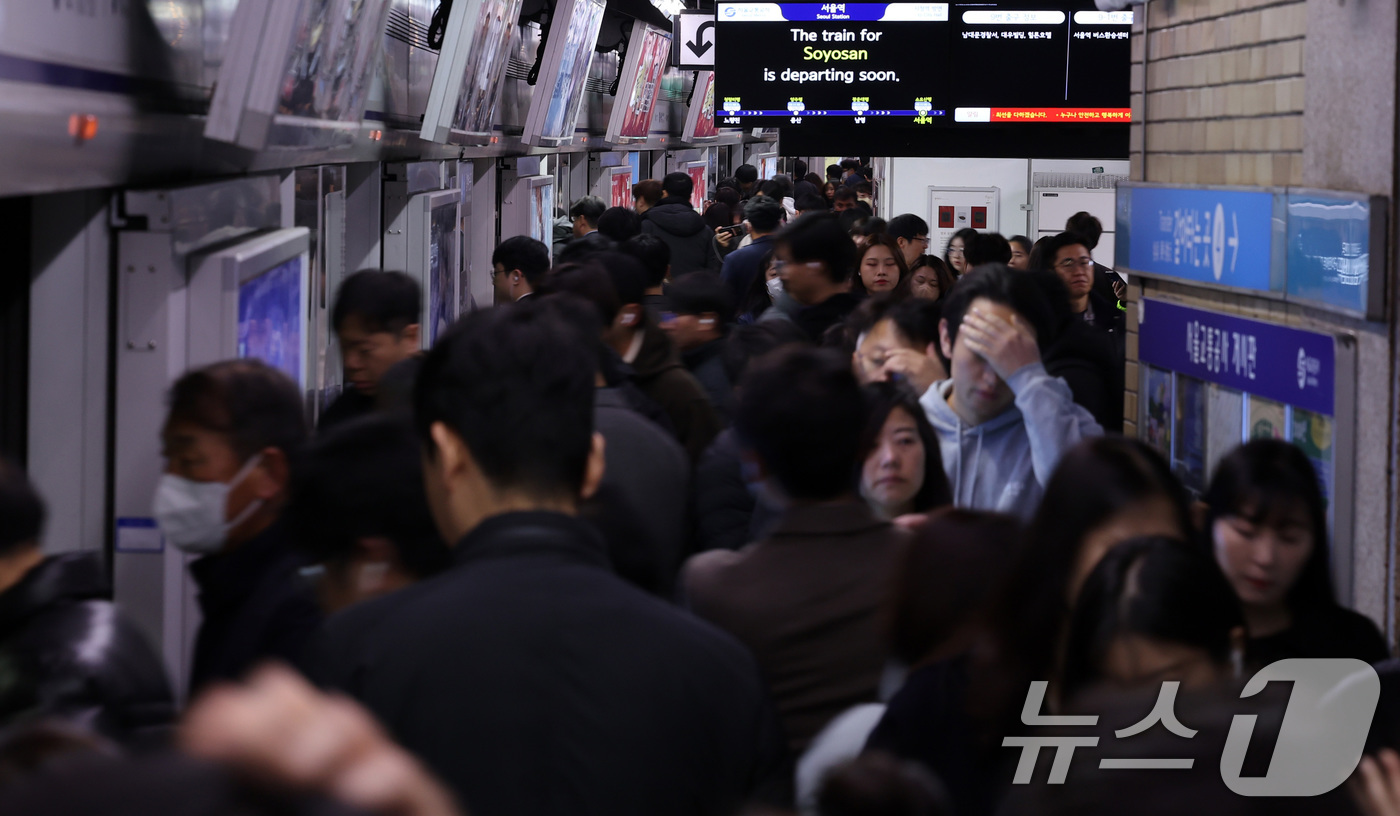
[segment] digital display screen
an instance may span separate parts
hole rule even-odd
[[[289,260],[241,284],[239,288],[237,336],[237,357],[259,359],[286,374],[295,382],[304,386],[302,375],[302,356],[304,325],[302,312],[303,260],[300,256]]]
[[[854,142],[879,155],[1057,155],[1113,156],[1127,152],[1131,11],[1098,12],[1092,0],[988,0],[984,2],[906,3],[776,3],[720,2],[717,6],[715,88],[718,126],[780,127],[787,152],[827,152]],[[1043,135],[1087,133],[1071,143],[1034,144]]]
[[[300,7],[293,28],[292,46],[278,94],[277,113],[328,121],[358,124],[362,117],[374,67],[379,56],[389,5],[388,0],[326,0],[322,2],[304,2]]]
[[[564,36],[559,66],[550,90],[549,102],[540,136],[545,139],[568,141],[572,140],[604,11],[605,4],[591,0],[576,0],[565,31],[552,30],[551,37]],[[556,47],[552,38],[549,48]],[[539,94],[543,88],[537,87],[535,92]]]
[[[452,129],[458,138],[483,144],[493,130],[495,109],[503,87],[511,41],[522,0],[482,0],[474,25],[474,34],[461,81],[461,93],[454,113]]]

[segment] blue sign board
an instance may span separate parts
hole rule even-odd
[[[1272,261],[1275,226],[1274,193],[1261,192],[1184,188],[1120,186],[1117,194],[1116,267],[1192,281],[1260,291],[1283,291],[1282,276],[1274,274]]]
[[[1366,316],[1382,317],[1383,305],[1377,297],[1384,287],[1370,285],[1370,259],[1373,255],[1383,264],[1385,244],[1374,245],[1372,236],[1384,233],[1372,230],[1373,203],[1370,196],[1322,191],[1289,191],[1287,195],[1287,291],[1290,296],[1327,304]],[[1378,222],[1384,223],[1383,210],[1376,214]]]
[[[1334,414],[1335,348],[1332,336],[1155,300],[1145,299],[1139,329],[1139,360],[1152,365],[1329,416]]]
[[[1115,266],[1123,271],[1276,294],[1291,302],[1302,302],[1377,320],[1385,315],[1383,276],[1370,279],[1370,258],[1385,258],[1386,198],[1355,193],[1290,188],[1283,192],[1170,187],[1121,183],[1117,189]]]

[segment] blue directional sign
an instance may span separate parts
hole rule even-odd
[[[1379,269],[1384,270],[1385,199],[1358,194],[1290,189],[1287,194],[1287,292],[1289,296],[1323,303],[1375,319],[1384,317],[1382,274],[1373,280],[1371,274],[1371,259],[1375,258]]]
[[[1275,195],[1265,192],[1147,186],[1122,186],[1118,187],[1115,265],[1124,269],[1198,282],[1261,291],[1282,292],[1283,288],[1282,264],[1274,264],[1275,216]]]
[[[1336,344],[1332,336],[1146,298],[1139,326],[1139,358],[1141,362],[1326,415],[1335,415]]]

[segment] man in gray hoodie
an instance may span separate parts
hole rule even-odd
[[[1047,375],[1039,348],[1053,341],[1053,318],[1043,290],[1028,274],[996,264],[980,267],[960,280],[946,300],[940,328],[940,345],[950,361],[950,378],[929,387],[920,400],[940,440],[941,453],[958,507],[1008,512],[1028,519],[1035,511],[1045,486],[1064,452],[1085,438],[1102,435],[1102,429],[1085,409],[1076,404],[1065,381]]]

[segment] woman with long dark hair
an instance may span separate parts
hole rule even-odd
[[[1242,670],[1245,622],[1236,596],[1215,563],[1197,548],[1180,539],[1145,536],[1115,545],[1090,573],[1076,601],[1068,633],[1062,677],[1062,696],[1066,701],[1095,686],[1105,685],[1120,689],[1156,690],[1163,681],[1178,681],[1186,691],[1226,682]]]
[[[970,228],[963,228],[954,233],[950,239],[945,250],[944,261],[956,277],[960,277],[970,271],[971,267],[967,257],[979,235],[977,230]]]
[[[894,238],[885,233],[878,233],[867,237],[860,251],[855,275],[852,280],[852,293],[861,296],[866,295],[902,298],[907,296],[909,285],[908,281],[909,273],[901,251]]]
[[[1100,437],[1083,442],[1065,454],[1046,487],[1045,495],[988,613],[985,625],[973,644],[962,653],[928,665],[910,675],[867,743],[867,750],[878,749],[921,761],[946,781],[961,814],[990,814],[1003,794],[1016,758],[1001,747],[1002,737],[1024,732],[1019,716],[1033,681],[1049,681],[1048,713],[1061,711],[1063,656],[1072,610],[1085,579],[1113,545],[1138,536],[1164,536],[1188,541],[1194,533],[1186,493],[1159,452],[1134,439]]]
[[[863,462],[859,492],[877,516],[890,520],[913,513],[925,513],[951,504],[951,490],[943,468],[938,439],[911,389],[900,383],[876,382],[865,386],[869,415],[862,441]]]
[[[1242,604],[1249,635],[1249,659],[1260,666],[1285,658],[1353,658],[1372,663],[1389,657],[1388,649],[1373,621],[1337,604],[1331,581],[1326,509],[1316,473],[1306,455],[1296,446],[1280,440],[1258,438],[1235,449],[1219,463],[1204,498],[1208,508],[1206,533],[1216,560]]]
[[[760,274],[755,275],[736,310],[736,322],[743,324],[755,323],[761,315],[769,309],[782,289],[782,284],[773,262],[773,254],[770,250],[758,263]]]

